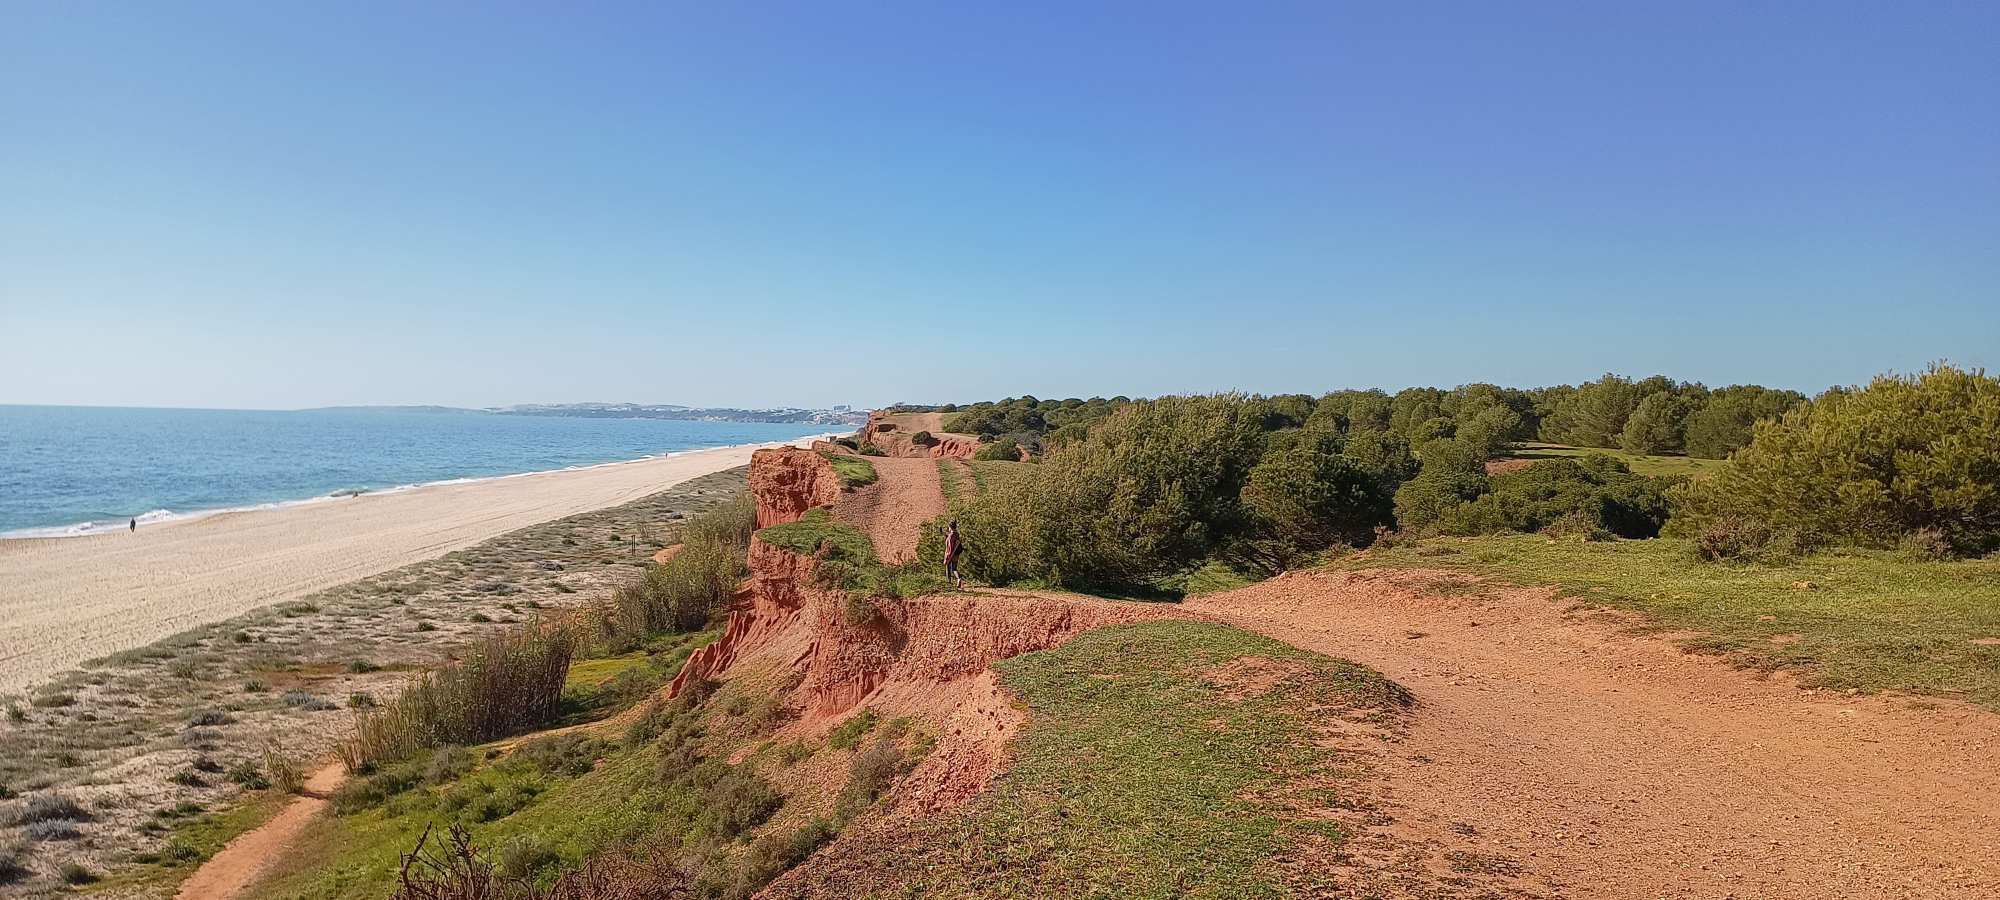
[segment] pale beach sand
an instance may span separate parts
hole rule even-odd
[[[674,456],[587,468],[440,485],[268,509],[225,513],[104,535],[0,541],[0,692],[14,692],[86,660],[146,644],[169,635],[459,549],[531,524],[630,501],[700,476],[748,464],[753,446],[696,451]]]

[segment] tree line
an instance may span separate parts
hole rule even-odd
[[[1830,390],[1815,400],[1752,385],[1710,390],[1696,384],[1610,376],[1584,385],[1528,391],[1487,385],[1268,397],[1237,394],[1165,397],[1121,404],[1050,445],[1033,476],[1007,481],[958,510],[970,572],[989,581],[1128,588],[1153,585],[1216,559],[1250,570],[1274,571],[1332,546],[1364,546],[1386,535],[1473,534],[1527,530],[1597,539],[1653,537],[1664,529],[1701,537],[1721,555],[1750,555],[1778,546],[1802,549],[1821,544],[1910,545],[1937,556],[1985,553],[2000,545],[2000,383],[1981,372],[1938,366],[1919,376],[1883,376],[1864,388]],[[1540,461],[1518,471],[1490,475],[1485,462],[1509,443],[1537,436],[1587,446],[1735,453],[1720,474],[1700,481],[1641,476],[1610,455]]]

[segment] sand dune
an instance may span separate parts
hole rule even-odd
[[[90,658],[143,645],[172,634],[471,545],[523,526],[633,500],[689,479],[748,463],[753,447],[734,447],[590,468],[443,485],[273,509],[228,513],[140,528],[139,532],[51,539],[0,540],[0,692],[15,691]]]

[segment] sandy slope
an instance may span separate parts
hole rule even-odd
[[[1666,639],[1626,634],[1611,614],[1573,611],[1550,591],[1471,583],[1451,573],[1299,573],[1187,604],[1188,610],[1373,667],[1413,690],[1420,703],[1411,733],[1383,763],[1392,846],[1429,845],[1432,869],[1449,870],[1448,850],[1457,845],[1519,865],[1485,866],[1488,886],[1516,895],[1623,898],[1967,898],[2000,896],[2000,716],[1968,706],[1807,691],[1782,678],[1761,679],[1711,658],[1684,654]]]
[[[143,645],[161,637],[471,545],[530,524],[626,502],[692,478],[748,463],[752,448],[726,448],[600,467],[431,487],[267,510],[224,514],[142,528],[137,532],[71,538],[0,541],[0,692],[15,691],[83,660]]]

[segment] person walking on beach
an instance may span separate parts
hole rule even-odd
[[[136,518],[130,519],[129,527],[129,531],[135,533],[136,531]]]
[[[962,546],[956,521],[954,519],[949,525],[945,539],[945,564],[948,578],[953,582],[955,590],[963,587],[958,570],[958,559],[962,550]]]

